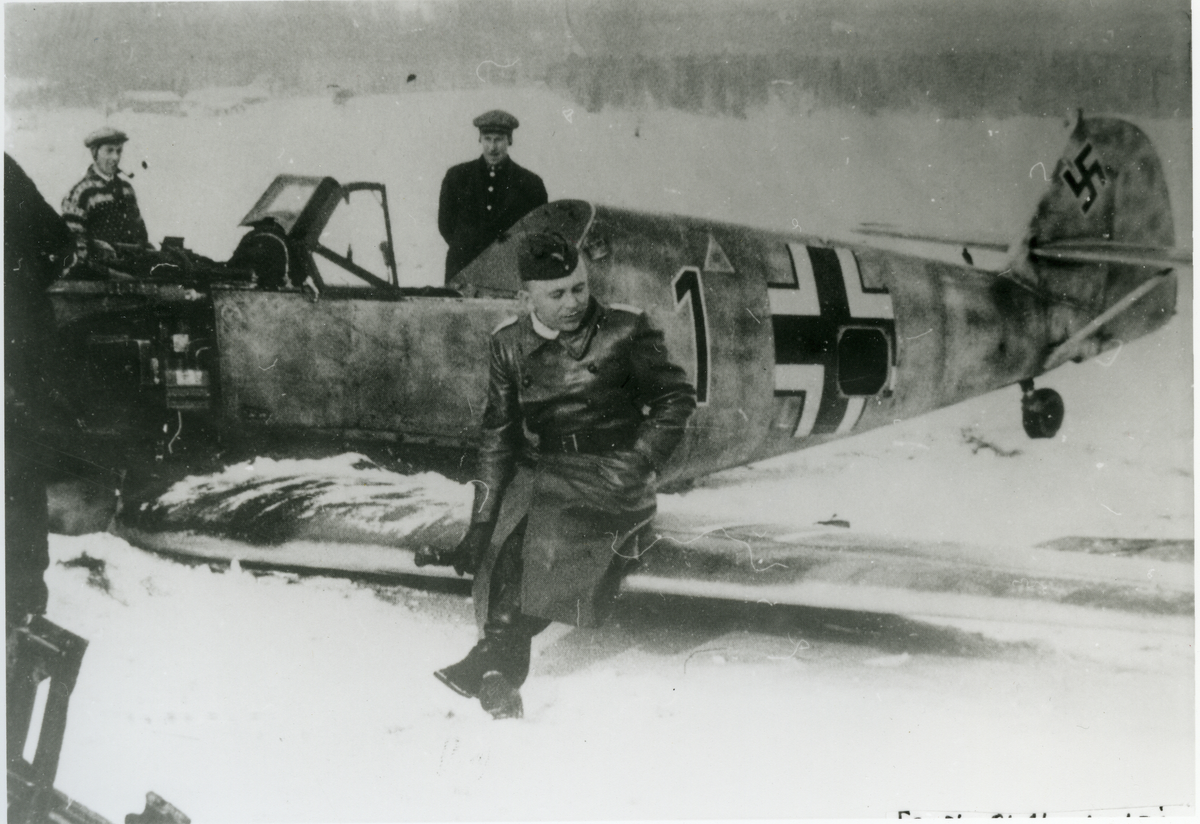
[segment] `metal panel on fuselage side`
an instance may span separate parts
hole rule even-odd
[[[514,300],[432,298],[390,299],[364,291],[361,297],[325,294],[315,303],[297,293],[248,290],[219,290],[214,293],[222,374],[222,425],[235,433],[259,427],[301,435],[306,430],[402,436],[462,444],[474,440],[482,415],[482,401],[486,394],[488,340],[493,327],[517,310]]]
[[[761,273],[766,252],[761,233],[748,229],[675,216],[646,214],[599,206],[583,244],[585,248],[602,240],[608,254],[597,260],[586,260],[594,292],[602,300],[633,305],[646,311],[654,325],[663,330],[670,358],[683,367],[696,385],[699,405],[664,478],[691,477],[753,460],[758,455],[771,415],[770,329],[765,281]]]
[[[860,429],[909,418],[1007,386],[1036,373],[1046,345],[1044,304],[1033,294],[999,273],[861,247],[855,251],[863,272],[886,283],[894,305],[898,351],[897,372],[890,402],[879,409],[880,415],[865,414]]]

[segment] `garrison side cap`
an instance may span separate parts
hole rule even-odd
[[[569,276],[575,269],[578,263],[578,252],[561,234],[555,233],[532,232],[521,235],[518,240],[517,257],[518,274],[522,282],[537,280],[556,280]]]
[[[450,280],[449,285],[470,296],[514,297],[524,287],[518,275],[517,259],[521,236],[530,233],[557,232],[577,249],[596,213],[596,208],[589,202],[577,200],[559,200],[535,209],[520,219],[504,234]]]
[[[109,126],[104,126],[88,134],[84,140],[84,144],[88,149],[93,150],[100,145],[111,144],[121,145],[128,141],[128,136],[122,131]]]
[[[480,115],[472,121],[474,126],[482,133],[500,133],[510,135],[519,125],[518,118],[502,110],[494,109]]]

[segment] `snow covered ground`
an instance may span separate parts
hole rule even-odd
[[[943,621],[872,614],[869,603],[849,610],[776,610],[630,598],[612,625],[594,632],[554,626],[537,639],[523,722],[498,723],[436,682],[430,671],[458,659],[475,639],[470,604],[461,592],[428,592],[397,585],[186,566],[141,552],[108,534],[52,538],[49,618],[91,641],[71,707],[57,786],[114,821],[141,807],[144,791],[154,789],[198,821],[878,817],[904,810],[1020,813],[1158,807],[1194,812],[1194,634],[1191,620],[1130,615],[1124,631],[1072,629],[1043,622]],[[132,134],[125,157],[153,238],[180,234],[200,253],[224,259],[241,233],[235,226],[276,173],[325,174],[387,183],[403,278],[414,284],[438,281],[444,249],[433,223],[442,170],[477,153],[469,119],[488,107],[506,107],[522,118],[512,156],[544,176],[551,195],[704,216],[776,229],[843,233],[862,220],[970,235],[1019,232],[1066,138],[1058,120],[946,121],[930,116],[788,111],[774,104],[740,121],[653,110],[587,113],[544,89],[324,100],[277,99],[221,116],[122,114],[111,121]],[[1064,536],[1191,539],[1194,533],[1191,278],[1180,284],[1180,316],[1160,333],[1038,381],[1063,393],[1067,422],[1052,442],[1024,438],[1015,387],[860,437],[713,476],[686,493],[661,496],[662,511],[692,520],[807,525],[836,516],[866,534],[1025,547]],[[54,203],[87,167],[80,136],[105,121],[100,111],[6,111],[5,144]],[[1179,239],[1188,242],[1191,224],[1191,121],[1143,122],[1167,165]]]
[[[882,817],[904,809],[1023,813],[1164,806],[1194,811],[1192,621],[1128,615],[1123,630],[1085,630],[1039,622],[941,621],[874,615],[866,603],[861,610],[784,610],[628,597],[615,622],[590,632],[556,625],[537,639],[523,722],[498,722],[430,677],[433,670],[457,659],[475,641],[471,606],[464,595],[348,581],[184,566],[131,548],[111,535],[54,539],[55,562],[86,557],[105,561],[103,574],[55,563],[48,577],[52,597],[48,616],[91,640],[72,703],[58,786],[113,820],[141,807],[142,793],[152,788],[199,821],[296,821]]]

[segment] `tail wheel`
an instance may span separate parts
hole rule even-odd
[[[1065,410],[1063,399],[1055,390],[1046,387],[1024,393],[1022,401],[1023,427],[1030,438],[1050,438],[1056,435],[1063,421]]]

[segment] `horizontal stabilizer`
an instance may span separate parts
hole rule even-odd
[[[1063,240],[1031,248],[1030,256],[1038,260],[1065,263],[1099,263],[1137,265],[1164,268],[1179,266],[1191,266],[1192,260],[1191,250],[1097,240]]]
[[[939,243],[959,247],[970,247],[1001,252],[1007,251],[1010,247],[1010,242],[998,236],[983,238],[968,239],[933,233],[908,230],[893,224],[869,222],[858,225],[855,230],[858,234],[922,242]]]
[[[1193,253],[1189,249],[1173,248],[1089,239],[1058,241],[1030,249],[1030,254],[1034,259],[1066,263],[1098,263],[1140,265],[1158,267],[1191,266]],[[998,239],[966,239],[932,233],[913,231],[883,223],[865,223],[855,228],[856,233],[871,236],[933,243],[1003,252],[1010,248],[1009,244]]]

